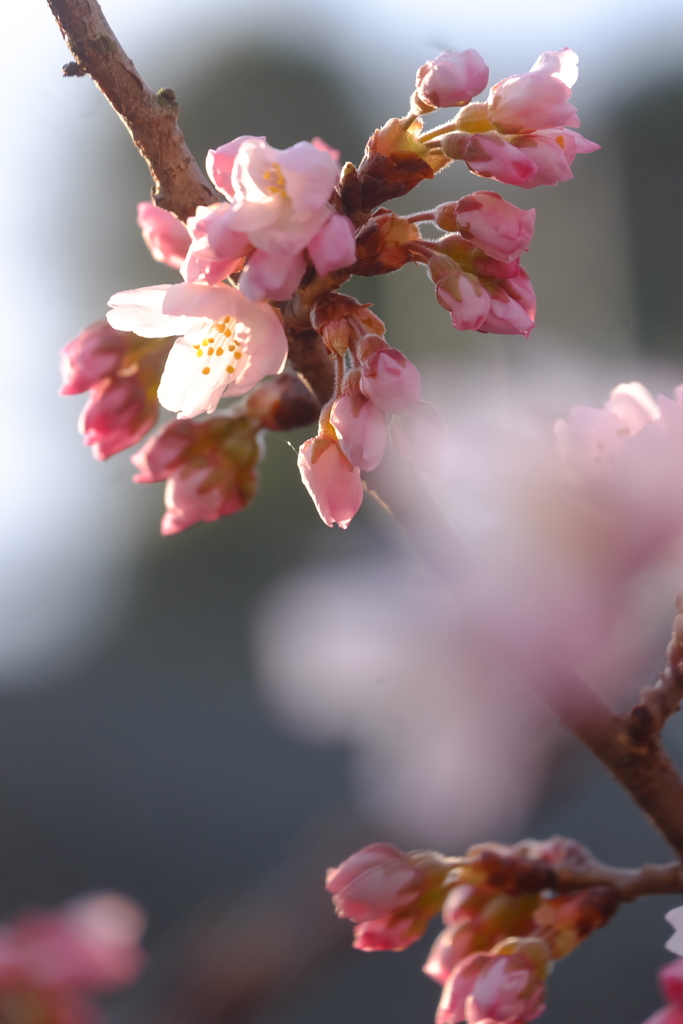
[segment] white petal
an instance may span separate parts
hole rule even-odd
[[[214,356],[198,357],[192,343],[200,343],[205,332],[199,331],[178,339],[171,349],[162,375],[158,391],[158,399],[162,406],[184,418],[191,418],[205,412],[210,413],[215,411],[228,383],[224,360]],[[202,372],[208,367],[209,373]]]
[[[107,320],[114,329],[133,332],[141,337],[155,338],[182,334],[197,327],[200,321],[196,317],[169,315],[161,310],[169,290],[176,286],[160,285],[115,293],[109,300],[110,310],[107,314]]]
[[[201,282],[185,282],[169,286],[163,302],[163,314],[194,320],[193,326],[189,330],[199,327],[200,323],[218,321],[229,315],[237,317],[242,307],[239,302],[244,300],[236,288],[222,283],[211,285]]]

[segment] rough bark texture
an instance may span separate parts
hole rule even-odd
[[[156,94],[146,85],[115,36],[96,0],[48,0],[48,4],[75,59],[74,63],[66,65],[64,71],[67,76],[89,74],[127,126],[136,147],[147,163],[154,183],[153,198],[156,204],[174,213],[183,221],[200,205],[208,205],[222,199],[203,174],[187,146],[177,122],[179,106],[172,90],[164,89]]]

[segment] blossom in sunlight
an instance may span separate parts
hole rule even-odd
[[[520,186],[532,180],[536,172],[536,165],[524,149],[514,146],[495,131],[489,131],[472,134],[464,132],[454,131],[445,136],[441,146],[445,154],[455,160],[463,160],[471,171],[482,177],[493,178],[503,183]]]
[[[377,843],[358,851],[336,868],[327,870],[326,888],[332,895],[337,914],[357,922],[354,932],[354,947],[365,951],[402,950],[421,937],[431,917],[440,909],[447,892],[444,883],[449,870],[448,861],[439,855],[422,852],[407,854],[388,843]]]
[[[201,521],[212,522],[241,510],[249,504],[255,492],[257,479],[255,467],[262,453],[256,437],[259,424],[244,416],[221,416],[201,421],[177,420],[167,425],[130,459],[138,471],[133,480],[139,484],[166,481],[165,498],[166,512],[161,521],[161,533],[165,536],[174,535]]]
[[[567,128],[561,129],[550,129],[517,136],[510,140],[513,146],[531,160],[535,169],[533,174],[528,180],[518,183],[523,188],[532,188],[542,185],[554,186],[561,182],[573,179],[571,166],[577,154],[595,152],[601,148],[598,144],[586,139],[577,132]]]
[[[440,305],[450,313],[453,326],[458,330],[480,330],[486,322],[491,309],[491,296],[477,276],[464,271],[449,257],[439,254],[430,259],[428,268],[430,277],[436,286],[436,297]]]
[[[505,200],[496,192],[478,191],[455,202],[443,204],[436,209],[435,221],[438,226],[448,231],[457,231],[488,255],[498,260],[507,261],[516,259],[529,247],[534,231],[536,210],[524,210]]]
[[[10,923],[0,925],[0,1018],[9,1021],[40,1021],[46,1024],[83,1024],[98,1019],[98,1007],[89,997],[90,993],[111,991],[133,983],[146,960],[139,943],[146,924],[144,914],[135,903],[117,894],[101,893],[75,900],[54,911],[30,911],[22,913]]]
[[[236,288],[225,284],[180,283],[176,285],[163,285],[116,293],[109,301],[108,322],[117,329],[133,331],[144,338],[160,334],[181,335],[171,348],[158,389],[159,403],[183,417],[192,417],[204,412],[213,412],[224,395],[237,396],[246,393],[265,376],[281,372],[287,357],[287,340],[279,317],[269,304],[252,302]]]
[[[137,207],[137,222],[142,232],[143,238],[153,258],[176,269],[180,269],[190,245],[191,238],[187,227],[171,213],[150,202],[140,202]]]
[[[198,207],[193,217],[188,218],[187,227],[191,243],[179,269],[185,280],[189,282],[200,281],[209,284],[216,284],[243,267],[245,259],[252,249],[246,236],[238,232],[232,233],[229,244],[226,238],[220,258],[212,248],[204,226],[204,221],[213,209],[217,209],[223,204],[217,204],[212,207]]]
[[[580,123],[574,106],[568,101],[571,96],[571,90],[578,77],[578,56],[566,46],[563,50],[543,52],[528,73],[509,77],[492,86],[488,99],[488,116],[495,129],[504,134],[516,134],[558,127],[579,127]]]
[[[458,1024],[462,1021],[472,1024],[523,1024],[540,1016],[545,1008],[545,979],[547,974],[549,955],[544,943],[537,938],[511,938],[500,943],[489,953],[474,953],[460,962],[450,974],[444,986],[436,1017],[436,1024]]]
[[[510,334],[519,334],[527,337],[534,326],[536,311],[536,297],[528,275],[520,267],[514,278],[499,282],[498,287],[491,292],[491,303],[488,315],[480,330],[485,333]]]
[[[363,488],[358,467],[352,465],[344,453],[337,439],[327,434],[321,434],[304,442],[299,449],[297,462],[302,480],[311,497],[322,520],[330,527],[336,523],[345,530],[360,508],[363,498]]]
[[[339,177],[339,167],[331,149],[319,140],[299,143],[284,150],[273,149],[263,138],[244,136],[210,153],[207,167],[216,184],[230,201],[201,212],[194,225],[195,238],[190,249],[190,261],[196,249],[207,248],[218,261],[247,256],[247,264],[239,282],[240,289],[252,300],[283,300],[291,297],[302,279],[306,266],[305,249],[320,274],[355,263],[355,242],[353,224],[344,216],[334,211],[329,202]]]
[[[464,51],[445,51],[419,68],[416,77],[416,89],[418,98],[424,103],[432,107],[460,106],[467,103],[487,87],[490,70],[477,50],[469,49]]]

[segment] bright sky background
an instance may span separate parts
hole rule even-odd
[[[3,183],[0,200],[5,236],[2,252],[2,373],[0,381],[1,472],[0,477],[0,666],[29,664],[46,656],[73,657],[102,622],[110,592],[122,597],[127,559],[140,541],[141,524],[120,514],[127,469],[92,466],[75,433],[76,403],[54,398],[58,382],[55,352],[82,327],[70,296],[81,261],[94,259],[106,239],[93,238],[86,254],[73,249],[73,236],[87,237],[88,210],[77,225],[68,219],[73,206],[72,169],[92,138],[93,115],[101,110],[90,82],[62,80],[59,69],[69,56],[44,0],[19,0],[3,10],[4,57],[0,65],[3,129]],[[529,68],[540,51],[570,45],[580,53],[579,107],[611,103],[624,92],[634,93],[645,81],[683,68],[683,6],[679,0],[515,0],[416,3],[412,0],[346,0],[342,20],[336,0],[300,0],[296,3],[253,0],[103,0],[113,28],[152,87],[174,86],[182,96],[183,82],[201,73],[202,60],[265,33],[284,46],[314,46],[383,97],[395,96],[397,113],[405,105],[416,66],[441,49],[473,47],[480,50],[492,68],[492,80]],[[362,26],[362,41],[352,43],[352,26]]]

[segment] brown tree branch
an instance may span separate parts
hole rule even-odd
[[[676,614],[673,624],[672,636],[666,651],[666,665],[654,685],[641,690],[639,701],[630,712],[627,725],[634,742],[647,746],[660,732],[668,718],[679,710],[683,695],[683,587],[676,596]]]
[[[156,94],[147,86],[116,38],[96,0],[46,0],[76,61],[64,67],[66,76],[89,74],[126,125],[136,147],[147,163],[154,183],[153,198],[156,204],[174,213],[183,221],[193,214],[199,205],[208,205],[222,199],[207,180],[188,148],[177,122],[179,106],[171,89],[165,89]]]

